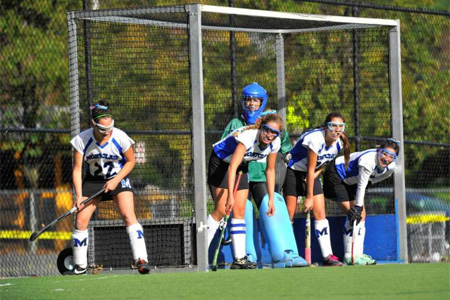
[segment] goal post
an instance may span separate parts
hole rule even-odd
[[[72,137],[87,127],[89,115],[86,98],[107,99],[111,104],[117,126],[141,143],[139,149],[142,158],[131,174],[134,185],[137,217],[153,232],[147,241],[149,253],[165,258],[160,260],[150,257],[151,264],[160,267],[183,267],[206,272],[209,266],[206,234],[206,217],[213,207],[206,181],[207,163],[212,143],[218,140],[227,123],[241,112],[232,99],[233,92],[252,82],[259,82],[269,93],[268,107],[276,108],[283,117],[289,133],[294,140],[305,129],[318,126],[331,110],[338,110],[346,116],[350,138],[360,140],[364,150],[391,136],[401,141],[400,149],[403,153],[400,35],[399,20],[394,20],[290,13],[195,4],[110,10],[68,12],[71,131]],[[404,162],[401,152],[393,181],[385,182],[393,187],[397,210],[384,208],[374,214],[395,214],[397,243],[396,259],[407,261]],[[115,228],[110,235],[112,244],[120,221],[111,207],[99,208],[94,230],[103,234],[103,228]],[[352,58],[353,32],[358,32],[357,59]],[[130,255],[124,246],[112,254],[112,259]],[[358,118],[362,122],[355,122],[354,93],[358,93]],[[360,79],[356,83],[353,75],[355,63],[360,71]],[[107,251],[114,251],[103,238],[102,247]],[[235,60],[235,69],[230,68],[230,56]],[[177,235],[177,242],[171,241],[171,234]],[[96,248],[89,253],[98,253]]]

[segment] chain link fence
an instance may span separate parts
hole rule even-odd
[[[0,71],[0,202],[1,276],[53,275],[58,273],[55,264],[57,254],[69,245],[72,218],[60,223],[55,229],[57,236],[48,235],[34,243],[27,241],[30,234],[71,207],[73,203],[71,183],[72,153],[70,142],[69,81],[66,13],[73,10],[92,9],[112,9],[161,5],[184,4],[189,1],[140,1],[88,0],[59,2],[53,7],[51,1],[29,2],[2,1],[0,48],[2,67]],[[283,1],[249,2],[231,1],[231,6],[292,12],[393,19],[399,19],[402,31],[402,69],[406,188],[409,259],[414,262],[448,260],[450,236],[450,106],[448,91],[450,87],[450,24],[448,12],[329,1]],[[352,51],[335,46],[341,40],[356,39],[353,34],[343,34],[334,39],[327,34],[287,38],[285,42],[291,51],[286,66],[309,65],[309,71],[301,75],[305,84],[299,85],[296,70],[286,68],[287,125],[290,135],[295,139],[304,129],[320,125],[328,110],[339,108],[350,120],[350,134],[353,150],[373,148],[382,137],[390,136],[390,105],[383,102],[390,88],[386,84],[389,74],[379,72],[388,63],[383,33],[376,29],[366,29],[357,37],[359,69],[355,71]],[[168,80],[167,85],[147,87],[159,96],[160,107],[142,107],[138,99],[145,99],[147,90],[135,90],[133,102],[119,104],[120,120],[137,144],[135,150],[137,165],[132,174],[137,191],[136,200],[139,219],[147,220],[180,217],[191,219],[193,211],[190,190],[190,145],[181,139],[177,145],[169,145],[155,133],[163,130],[177,136],[189,135],[189,116],[175,114],[184,108],[169,106],[189,97],[186,91]],[[250,60],[232,72],[229,46],[218,47],[221,41],[228,46],[228,35],[204,35],[204,72],[209,81],[205,83],[205,109],[208,113],[206,143],[210,145],[219,139],[229,119],[241,113],[238,100],[240,88],[250,81],[261,82],[269,92],[269,107],[276,107],[276,76],[270,66],[276,41],[270,35],[256,34],[250,38],[251,44],[245,44],[248,39],[238,35],[234,37],[240,51],[235,52],[235,61]],[[132,77],[133,67],[146,75],[145,82],[152,82],[152,76],[166,76],[158,72],[174,60],[183,67],[183,57],[168,53],[159,59],[151,57],[162,64],[127,66],[130,73],[118,74],[128,60],[117,52],[117,66],[88,72],[85,56],[79,63],[87,71],[82,74],[81,98],[86,100],[84,108],[93,100],[105,94],[127,98],[127,88],[105,91],[119,79],[125,88],[129,82],[145,79]],[[368,193],[373,213],[393,213],[395,209],[391,183],[385,182]],[[174,30],[171,35],[148,46],[165,48],[187,42]],[[154,264],[170,264],[174,258],[178,265],[195,263],[190,254],[183,253],[155,260]],[[92,220],[116,220],[117,216],[112,206],[104,206]],[[166,119],[152,120],[152,112],[163,107],[169,111]],[[189,77],[175,68],[166,68],[181,82],[188,83]],[[190,223],[182,223],[181,240],[191,238]],[[255,54],[268,57],[264,67],[250,61]],[[359,107],[360,119],[355,118],[355,104],[369,101],[372,105]],[[333,74],[333,64],[343,63],[342,74]],[[234,83],[224,88],[219,85],[225,76]],[[117,50],[105,40],[98,39],[110,52]],[[82,127],[87,128],[86,109],[82,108]],[[203,1],[204,5],[225,5],[220,1]],[[135,53],[136,61],[143,60],[148,53]],[[140,121],[148,117],[153,121],[139,125],[133,119]],[[139,36],[129,36],[130,43],[139,43]],[[30,265],[35,265],[35,272],[22,271]],[[359,92],[354,90],[354,80],[359,80]],[[319,41],[329,42],[323,49]],[[94,81],[83,76],[93,75]],[[102,61],[93,61],[98,67]]]

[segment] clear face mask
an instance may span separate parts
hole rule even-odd
[[[98,130],[101,134],[109,134],[112,129],[114,126],[114,120],[112,120],[111,125],[107,126],[102,125],[98,123],[97,124],[94,120],[92,121],[94,125]]]
[[[332,132],[336,132],[337,131],[341,132],[345,132],[346,123],[342,122],[328,122],[327,125],[328,130]]]
[[[386,166],[393,162],[397,158],[397,154],[394,152],[392,152],[385,148],[380,149],[380,150],[378,155],[380,163],[385,166]]]
[[[271,138],[269,139],[274,139],[280,135],[280,131],[274,128],[273,128],[266,124],[265,123],[262,127],[263,133],[267,136]]]

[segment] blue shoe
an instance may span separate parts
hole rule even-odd
[[[288,261],[290,261],[291,262],[289,267],[304,267],[308,266],[308,264],[305,259],[300,256],[296,253],[292,251],[286,251],[288,256]]]
[[[273,262],[272,264],[273,268],[286,268],[299,267],[303,267],[308,266],[308,263],[300,256],[296,253],[291,250],[286,250],[282,258],[278,261]]]

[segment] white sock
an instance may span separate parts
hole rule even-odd
[[[232,241],[234,254],[235,259],[240,259],[246,256],[246,250],[245,246],[246,240],[246,224],[245,219],[238,219],[232,218],[231,223],[230,233]]]
[[[324,220],[316,220],[314,221],[315,227],[315,233],[319,243],[321,249],[322,255],[325,258],[332,254],[332,251],[330,239],[330,234],[329,223],[327,219],[322,219]]]
[[[143,229],[140,223],[136,223],[132,225],[131,225],[126,228],[128,233],[132,250],[134,260],[143,259],[148,262],[148,259],[146,246],[145,242]]]
[[[208,238],[207,236],[208,245],[208,249],[219,227],[220,223],[221,220],[217,221],[209,214],[207,218],[207,225],[208,229],[207,232]]]
[[[347,219],[343,229],[343,233],[344,249],[344,258],[346,259],[350,259],[351,257],[352,237],[352,227],[348,219]]]
[[[87,268],[87,262],[88,240],[88,231],[87,229],[82,231],[80,230],[74,229],[72,235],[73,254],[74,264],[79,266],[83,268]]]
[[[354,249],[355,255],[362,255],[363,253],[364,247],[365,231],[366,233],[365,225],[365,221],[361,221],[357,226],[357,234],[354,247],[356,248]]]

